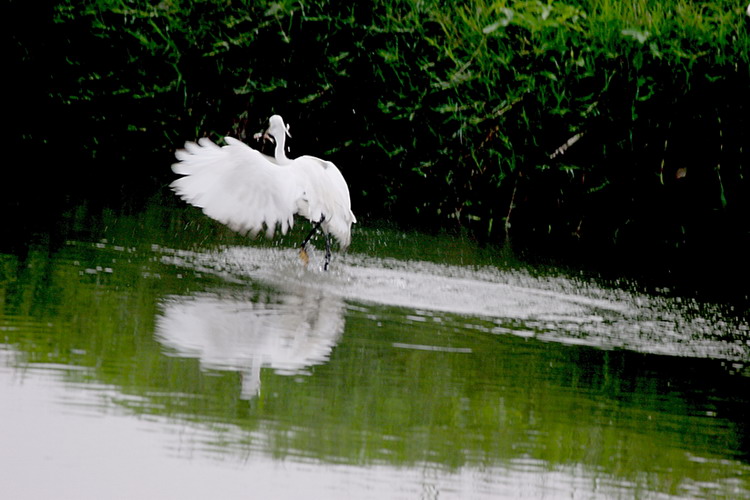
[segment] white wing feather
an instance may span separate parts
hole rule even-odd
[[[319,221],[324,217],[321,227],[326,232],[334,236],[338,241],[343,251],[347,249],[351,241],[351,224],[357,221],[351,210],[350,198],[347,183],[338,169],[333,163],[310,156],[303,156],[292,160],[289,166],[295,170],[295,174],[304,180],[305,192],[298,205],[298,213],[313,221]]]
[[[227,146],[220,147],[204,137],[196,143],[187,142],[184,149],[176,152],[176,158],[180,161],[172,166],[174,172],[183,175],[169,186],[183,199],[192,205],[202,208],[205,214],[239,232],[256,234],[265,228],[266,234],[271,238],[278,224],[284,234],[293,224],[293,218],[298,209],[298,201],[302,198],[304,191],[303,181],[288,168],[271,163],[264,155],[235,139],[226,136]]]

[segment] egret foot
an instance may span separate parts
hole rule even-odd
[[[300,250],[299,255],[301,260],[306,267],[309,263],[309,256],[304,246]]]
[[[306,245],[319,229],[321,224],[325,220],[325,216],[321,216],[320,221],[314,223],[312,229],[303,241],[300,247],[300,257],[306,266],[309,262],[309,257],[306,250]],[[327,251],[325,269],[327,270],[328,263],[330,256],[329,244],[327,242]]]

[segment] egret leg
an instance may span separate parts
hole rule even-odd
[[[330,263],[331,255],[331,245],[330,236],[327,232],[325,235],[326,250],[325,257],[324,270],[327,271]]]
[[[309,262],[309,257],[306,250],[306,245],[318,230],[320,226],[325,219],[324,215],[320,221],[313,223],[313,227],[304,240],[300,246],[300,250],[299,254],[301,259],[306,266]]]

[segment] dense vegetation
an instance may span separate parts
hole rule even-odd
[[[171,150],[188,138],[233,134],[250,141],[271,113],[281,113],[292,124],[292,154],[320,154],[335,160],[350,182],[355,210],[361,220],[383,217],[401,223],[465,228],[478,237],[500,242],[510,235],[518,245],[634,251],[673,263],[676,256],[708,255],[723,262],[744,263],[750,247],[750,19],[736,0],[697,1],[607,0],[441,2],[437,0],[378,0],[371,2],[231,1],[59,0],[50,8],[15,0],[10,5],[11,85],[13,139],[32,147],[45,162],[66,154],[77,162],[76,170],[47,172],[49,182],[32,190],[43,197],[59,190],[62,181],[69,189],[107,186],[102,170],[109,167],[120,172],[116,184],[125,193],[163,187],[170,178]]]

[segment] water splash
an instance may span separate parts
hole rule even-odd
[[[729,360],[737,364],[733,368],[741,371],[750,358],[750,325],[747,320],[732,317],[717,307],[682,298],[666,298],[618,288],[607,288],[590,281],[563,275],[533,276],[522,270],[485,267],[452,266],[420,261],[403,261],[350,254],[338,259],[331,272],[321,272],[313,265],[309,270],[301,267],[293,250],[244,247],[232,247],[206,253],[160,249],[163,261],[173,265],[212,273],[234,282],[259,281],[281,289],[311,291],[351,303],[387,305],[431,312],[435,314],[453,314],[484,319],[483,326],[473,325],[496,334],[510,334],[534,337],[545,341],[586,345],[606,349],[625,349],[646,353]]]

